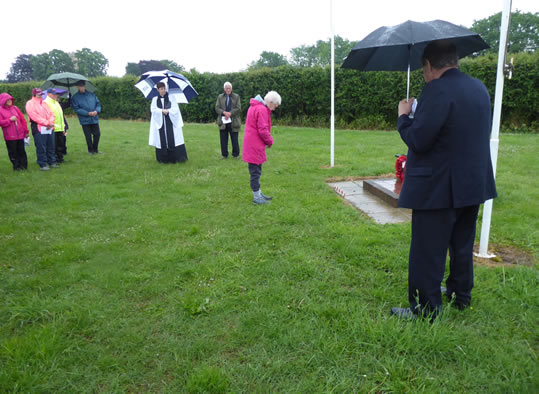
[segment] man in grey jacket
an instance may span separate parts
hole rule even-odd
[[[217,114],[217,121],[220,131],[221,154],[223,159],[228,158],[228,138],[229,134],[232,144],[232,154],[235,159],[239,158],[240,152],[238,138],[241,125],[241,107],[239,95],[232,93],[232,84],[229,82],[225,82],[224,87],[224,92],[218,96],[215,106],[215,110]]]

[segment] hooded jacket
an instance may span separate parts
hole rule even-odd
[[[4,138],[6,141],[23,139],[29,135],[26,119],[22,113],[16,106],[12,105],[8,107],[6,104],[9,99],[13,100],[13,97],[7,93],[2,93],[0,96],[0,126],[3,130]],[[13,116],[17,118],[16,123],[9,119]]]
[[[266,146],[271,147],[273,144],[273,139],[271,135],[271,110],[265,104],[262,97],[258,96],[250,101],[250,106],[247,113],[245,124],[245,129],[243,143],[242,158],[245,162],[258,165],[262,164],[267,160],[265,151]]]
[[[46,103],[39,97],[34,96],[32,99],[27,102],[25,108],[30,120],[38,126],[35,130],[33,127],[33,132],[37,132],[41,133],[41,127],[45,126],[46,127],[55,123],[55,115]]]

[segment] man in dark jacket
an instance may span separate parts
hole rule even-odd
[[[447,40],[432,41],[423,52],[423,73],[426,84],[422,92],[413,119],[409,117],[413,101],[402,100],[399,104],[398,130],[402,139],[409,148],[404,183],[399,199],[399,207],[412,208],[412,235],[409,258],[408,296],[411,308],[392,308],[391,314],[407,319],[419,315],[435,317],[442,309],[441,288],[448,249],[450,256],[450,273],[446,281],[447,296],[454,299],[454,305],[462,309],[470,304],[473,285],[473,249],[479,205],[489,199],[497,197],[490,152],[491,110],[489,94],[485,86],[478,80],[461,73],[458,68],[458,58],[455,45]]]
[[[232,86],[230,82],[225,82],[224,87],[224,93],[220,94],[216,100],[215,109],[218,116],[217,121],[220,131],[221,154],[223,159],[228,158],[228,142],[229,134],[232,144],[232,154],[234,158],[239,158],[240,151],[238,139],[241,126],[241,105],[239,95],[232,92]]]
[[[91,154],[103,153],[98,151],[98,146],[100,138],[100,132],[98,115],[101,111],[101,105],[96,95],[86,90],[85,81],[81,80],[76,84],[79,92],[72,96],[72,107],[78,116],[79,120],[84,132],[88,148],[88,152]]]

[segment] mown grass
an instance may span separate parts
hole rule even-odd
[[[390,306],[406,305],[409,224],[377,225],[365,215],[346,204],[324,183],[329,178],[393,173],[394,154],[406,151],[397,133],[336,131],[336,166],[329,170],[329,132],[318,129],[274,127],[275,145],[268,153],[269,161],[263,168],[262,190],[275,198],[271,206],[252,206],[246,163],[221,159],[216,125],[187,125],[184,130],[189,161],[181,165],[156,164],[153,149],[147,146],[147,123],[102,120],[102,156],[88,156],[80,128],[72,118],[66,162],[60,169],[45,173],[38,171],[33,146],[28,149],[30,169],[27,173],[12,173],[5,149],[0,156],[0,391],[18,392],[406,392],[536,392],[538,388],[538,273],[536,265],[492,268],[477,265],[472,308],[462,312],[448,307],[434,324],[401,322],[387,316]],[[497,177],[499,196],[494,205],[491,242],[525,250],[537,261],[538,186],[537,135],[502,135]]]

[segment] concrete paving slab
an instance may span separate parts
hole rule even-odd
[[[343,193],[348,196],[349,195],[363,194],[364,192],[362,185],[362,184],[355,181],[347,181],[345,182],[329,183],[330,186],[334,188],[339,188],[342,192],[337,194],[343,195]]]
[[[375,195],[365,192],[363,188],[363,181],[348,181],[344,182],[336,182],[327,184],[334,189],[337,194],[357,208],[365,213],[377,223],[382,224],[402,223],[411,221],[411,211],[407,209],[395,208]],[[381,179],[389,185],[395,181],[390,179]]]

